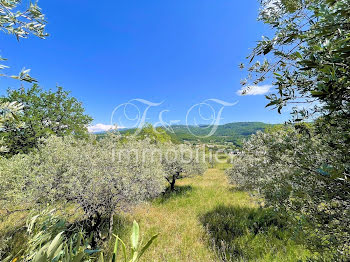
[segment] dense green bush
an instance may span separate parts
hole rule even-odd
[[[61,206],[72,205],[77,207],[82,213],[86,231],[95,233],[94,241],[101,238],[100,233],[105,220],[109,218],[110,228],[112,228],[113,215],[116,210],[128,209],[139,202],[156,197],[165,190],[167,179],[173,189],[176,179],[193,174],[203,174],[206,169],[204,156],[189,146],[166,143],[158,144],[147,138],[142,140],[131,136],[121,138],[112,134],[99,141],[92,137],[86,140],[78,140],[71,136],[46,138],[36,151],[26,155],[18,154],[9,159],[0,158],[0,179],[1,205],[10,212],[19,207],[23,208],[44,207],[48,204]]]
[[[9,89],[6,97],[0,97],[0,103],[9,103],[15,101],[21,105],[21,111],[16,114],[17,122],[10,119],[2,122],[2,128],[0,133],[0,137],[7,149],[2,155],[11,156],[18,153],[27,153],[38,147],[42,138],[46,138],[53,135],[62,137],[68,135],[72,135],[80,138],[88,136],[87,126],[92,121],[91,117],[85,114],[82,104],[75,98],[70,96],[70,92],[66,91],[61,87],[57,87],[55,91],[50,90],[48,91],[42,89],[35,83],[31,88]]]

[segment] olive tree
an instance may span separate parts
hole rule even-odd
[[[294,129],[255,136],[245,144],[245,154],[237,158],[236,163],[229,173],[233,180],[244,186],[260,191],[268,204],[294,213],[294,217],[306,220],[308,237],[313,239],[311,246],[319,251],[334,249],[336,259],[340,260],[349,255],[349,203],[350,195],[349,176],[350,172],[349,161],[350,98],[349,79],[350,66],[349,51],[350,21],[349,0],[260,0],[261,6],[259,20],[270,26],[272,37],[264,37],[257,44],[248,58],[247,78],[242,80],[244,88],[242,94],[247,94],[255,85],[270,83],[276,88],[265,97],[269,100],[267,106],[276,108],[280,112],[286,105],[295,105],[293,111],[294,121],[299,122],[311,117],[319,117],[311,130],[302,125]],[[246,68],[242,63],[241,68]]]
[[[176,144],[169,143],[162,145],[162,164],[164,171],[164,175],[170,186],[170,190],[174,190],[176,181],[181,178],[191,175],[202,175],[206,171],[207,167],[205,160],[205,154],[199,150],[195,150],[189,146],[182,144],[178,145]]]
[[[268,106],[276,107],[280,111],[285,105],[300,105],[295,111],[297,121],[311,115],[315,112],[331,115],[341,115],[345,118],[349,118],[350,94],[349,87],[350,75],[349,42],[350,30],[349,25],[350,17],[349,0],[260,0],[261,6],[259,20],[269,26],[273,37],[264,36],[255,47],[249,57],[248,77],[241,82],[247,89],[242,93],[247,93],[253,86],[271,80],[275,88],[274,92],[266,97],[270,100]],[[303,104],[307,107],[302,108]]]
[[[64,137],[52,137],[48,139],[40,147],[38,152],[27,155],[17,155],[13,158],[0,160],[5,164],[0,167],[0,174],[1,194],[5,197],[2,201],[8,208],[15,206],[15,202],[42,205],[49,203],[62,205],[66,203],[76,205],[83,213],[88,223],[87,231],[94,232],[96,240],[100,232],[103,218],[110,218],[110,229],[113,221],[112,217],[115,211],[131,206],[137,203],[154,197],[164,191],[166,182],[162,170],[162,164],[158,161],[151,161],[151,155],[141,153],[145,149],[150,150],[157,149],[146,140],[139,141],[129,138],[121,143],[116,139],[109,137],[100,142],[93,140],[77,140],[70,136]]]
[[[349,171],[349,161],[344,161],[348,156],[344,155],[342,149],[332,148],[325,142],[324,136],[316,132],[317,127],[308,127],[304,125],[294,126],[268,133],[258,133],[244,143],[242,153],[234,159],[233,167],[226,172],[232,183],[256,193],[263,198],[264,206],[269,206],[285,214],[289,214],[303,229],[310,248],[333,255],[335,260],[349,255],[350,223],[350,205],[349,182],[343,179],[343,173]],[[331,138],[336,139],[335,135],[328,133]]]

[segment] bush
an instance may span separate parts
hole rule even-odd
[[[350,208],[349,185],[346,178],[349,170],[348,156],[344,154],[344,147],[331,147],[327,140],[333,138],[333,142],[338,142],[334,133],[330,132],[326,135],[315,131],[319,124],[314,127],[303,125],[282,129],[269,133],[259,133],[251,137],[243,146],[243,153],[234,159],[233,167],[227,173],[231,181],[241,187],[252,190],[264,198],[264,206],[271,207],[281,212],[289,214],[302,225],[305,232],[306,243],[312,248],[320,252],[332,252],[335,258],[340,260],[348,255],[350,234]]]
[[[23,205],[25,203],[44,205],[48,203],[61,204],[72,203],[82,210],[85,218],[91,226],[90,230],[98,235],[103,217],[112,217],[115,210],[130,207],[138,202],[152,198],[164,191],[166,181],[165,181],[161,163],[157,161],[153,161],[149,152],[157,148],[146,140],[139,141],[129,138],[121,142],[115,137],[109,137],[97,143],[94,139],[86,140],[77,140],[72,137],[68,136],[63,138],[53,137],[46,140],[37,153],[33,153],[26,156],[18,155],[8,160],[2,159],[0,181],[5,183],[1,188],[1,192],[4,197],[2,201],[8,209],[16,203]]]

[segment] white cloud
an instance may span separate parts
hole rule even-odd
[[[238,95],[262,95],[268,93],[272,87],[272,85],[263,85],[259,86],[257,85],[254,85],[243,88],[243,87],[239,90],[237,92]]]
[[[112,125],[106,125],[101,123],[97,123],[99,124],[93,125],[88,127],[88,131],[91,133],[93,133],[107,131],[111,130],[116,129],[116,127]],[[120,128],[122,127],[118,127],[118,129]]]

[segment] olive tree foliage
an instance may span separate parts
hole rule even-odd
[[[150,151],[157,149],[147,140],[138,141],[129,137],[121,143],[117,137],[110,136],[97,143],[96,139],[84,140],[78,140],[71,136],[65,137],[49,137],[40,147],[38,152],[25,155],[19,154],[9,159],[1,158],[0,171],[0,186],[1,204],[9,210],[19,204],[23,206],[29,205],[44,206],[49,203],[54,204],[73,204],[81,211],[91,227],[89,231],[99,233],[103,217],[111,218],[116,210],[128,208],[137,203],[154,197],[163,192],[166,184],[162,170],[162,164],[158,161],[152,161]],[[143,153],[146,148],[147,152]]]
[[[183,144],[177,144],[167,143],[162,145],[162,156],[161,161],[163,168],[165,177],[168,182],[170,186],[170,190],[174,190],[176,181],[181,178],[192,175],[202,175],[206,171],[207,167],[205,160],[205,153],[198,149],[194,150],[191,146]]]
[[[264,206],[271,207],[285,214],[289,214],[301,225],[310,248],[323,252],[329,252],[340,260],[350,255],[349,251],[350,241],[350,183],[343,177],[350,172],[349,148],[344,156],[343,148],[330,148],[328,144],[324,142],[324,137],[317,132],[318,125],[324,125],[324,123],[317,123],[315,127],[310,128],[305,125],[293,126],[284,129],[280,128],[273,132],[263,133],[258,133],[245,142],[241,154],[234,159],[233,167],[226,172],[232,183],[258,194],[264,201]],[[330,139],[336,139],[337,132],[329,132]]]
[[[349,215],[350,187],[349,183],[350,169],[349,165],[350,161],[350,117],[349,113],[350,83],[349,73],[350,65],[350,0],[261,0],[259,20],[270,26],[272,37],[264,37],[256,46],[249,57],[248,76],[241,82],[246,88],[243,93],[247,93],[252,86],[271,80],[275,90],[265,97],[269,100],[267,106],[275,107],[280,112],[286,105],[296,105],[293,110],[294,121],[299,122],[311,117],[318,117],[312,128],[307,128],[303,125],[290,128],[286,131],[282,130],[254,136],[244,145],[244,154],[236,159],[233,169],[229,171],[229,176],[239,184],[258,191],[263,195],[267,205],[293,213],[295,218],[302,220],[312,247],[320,251],[331,248],[339,260],[349,254]]]
[[[254,49],[249,57],[250,61],[248,77],[241,82],[246,88],[246,92],[253,85],[272,80],[276,91],[266,97],[270,100],[267,106],[275,107],[280,111],[288,104],[298,104],[299,107],[295,109],[296,120],[300,120],[310,116],[315,112],[330,115],[343,115],[343,118],[349,118],[350,80],[350,47],[349,43],[350,31],[350,0],[260,0],[261,6],[259,20],[271,27],[272,37],[264,36]]]
[[[48,35],[45,31],[46,22],[44,15],[41,11],[40,7],[36,3],[28,2],[23,4],[21,0],[0,0],[0,30],[7,34],[14,35],[18,41],[21,39],[26,38],[31,34],[40,38],[44,38]],[[0,76],[4,76],[9,77],[23,81],[32,83],[37,81],[29,75],[30,69],[24,69],[17,75],[8,75],[0,72]],[[5,65],[0,65],[0,69],[1,71],[8,67]],[[0,57],[0,62],[7,59]]]
[[[140,140],[147,140],[151,143],[157,145],[158,151],[151,152],[154,161],[161,161],[165,179],[168,181],[170,190],[174,190],[175,186],[176,180],[192,175],[202,175],[206,171],[207,167],[205,160],[205,151],[198,149],[196,150],[189,145],[173,143],[174,142],[178,142],[172,138],[164,129],[159,127],[157,128],[147,123],[140,131],[136,138]]]
[[[166,143],[171,141],[171,137],[169,135],[163,128],[159,127],[155,127],[151,124],[150,123],[146,123],[139,132],[140,133],[136,136],[140,139],[148,139],[153,143],[159,144]]]

